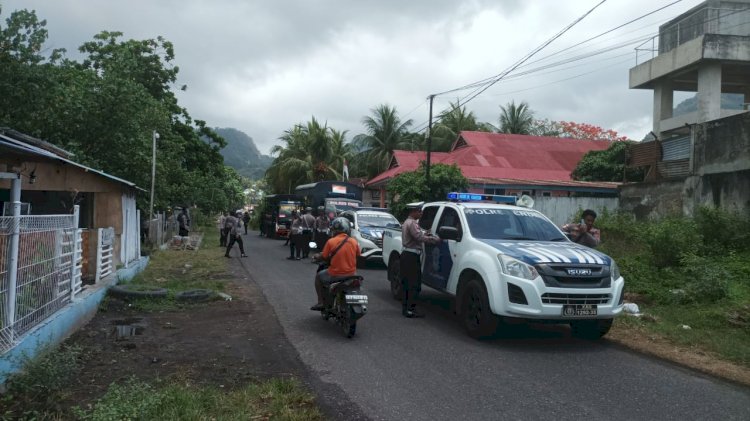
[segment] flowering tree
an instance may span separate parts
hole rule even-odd
[[[591,124],[561,121],[557,123],[561,132],[560,137],[564,137],[587,140],[623,141],[628,140],[626,136],[621,136],[615,131],[611,129],[606,130],[598,126]]]

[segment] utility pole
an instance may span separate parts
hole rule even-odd
[[[436,95],[432,94],[428,98],[430,102],[429,107],[428,132],[427,141],[426,156],[426,160],[425,177],[426,183],[429,187],[430,177],[431,154],[432,132],[433,101],[435,96]]]
[[[149,221],[154,217],[153,211],[154,195],[155,182],[156,162],[156,140],[159,139],[159,134],[155,131],[153,131],[152,136],[152,162],[151,185],[150,202]]]

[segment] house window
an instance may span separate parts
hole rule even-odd
[[[552,195],[550,191],[543,191],[542,194],[543,197],[551,197]]]
[[[381,196],[379,188],[378,190],[371,190],[371,198],[374,200],[379,200]]]
[[[532,191],[527,190],[523,190],[521,193],[521,195],[525,195],[532,196]]]

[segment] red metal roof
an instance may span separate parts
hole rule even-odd
[[[586,152],[593,150],[604,150],[610,146],[611,142],[509,134],[465,131],[460,134],[449,153],[431,153],[432,163],[457,164],[465,177],[471,180],[516,180],[520,183],[528,184],[532,182],[574,182],[566,185],[581,185],[571,179],[570,174]],[[416,170],[420,161],[425,160],[425,151],[394,151],[391,168],[368,181],[367,186],[377,185],[401,173]]]

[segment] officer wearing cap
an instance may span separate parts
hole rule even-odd
[[[421,217],[424,202],[408,203],[406,207],[409,211],[409,215],[402,227],[402,241],[403,251],[401,255],[400,263],[402,290],[403,295],[402,300],[402,315],[408,318],[423,317],[424,315],[416,310],[416,299],[421,288],[420,263],[420,256],[422,252],[422,247],[423,243],[434,244],[440,243],[441,239],[424,230],[419,226],[418,221]]]

